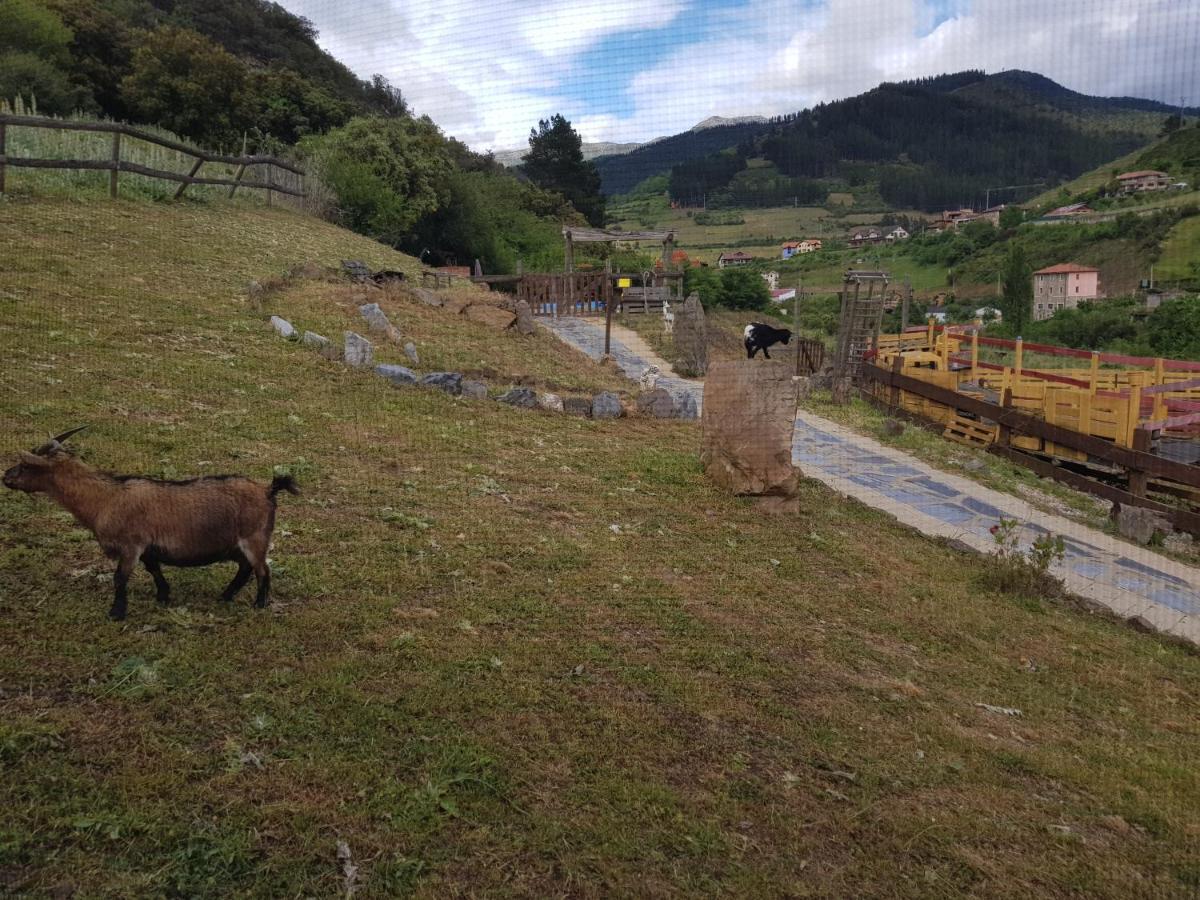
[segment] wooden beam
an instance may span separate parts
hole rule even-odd
[[[563,226],[562,233],[564,237],[582,243],[607,243],[615,241],[646,241],[663,242],[667,240],[674,240],[675,232],[671,231],[620,231],[568,226]]]
[[[18,158],[8,157],[4,160],[8,166],[30,168],[73,169],[111,171],[113,167],[112,160],[70,160]],[[196,177],[191,177],[178,173],[154,169],[124,160],[120,166],[120,171],[178,182],[224,186],[240,184],[229,179]],[[300,193],[280,185],[267,182],[242,181],[239,186],[249,188],[268,189],[298,197],[303,197]]]
[[[0,194],[3,194],[5,190],[5,185],[6,167],[5,163],[6,145],[6,126],[4,122],[0,120]]]
[[[197,158],[194,164],[188,174],[189,178],[194,177],[205,161],[201,158]],[[188,182],[181,182],[173,197],[176,200],[180,199],[188,187]]]
[[[110,198],[116,199],[118,195],[118,181],[121,162],[120,161],[121,132],[113,132],[111,157],[112,165],[110,171],[110,184],[109,186]]]

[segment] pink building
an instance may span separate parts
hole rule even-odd
[[[1049,266],[1033,273],[1034,294],[1033,303],[1033,317],[1035,321],[1047,319],[1054,315],[1058,310],[1075,308],[1080,301],[1098,299],[1101,295],[1098,269],[1071,263]]]

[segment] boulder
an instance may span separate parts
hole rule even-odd
[[[390,322],[386,314],[377,303],[368,303],[359,307],[360,313],[367,322],[370,330],[385,335],[387,339],[393,343],[399,344],[402,340],[402,336],[398,328]]]
[[[595,395],[592,400],[592,418],[597,419],[619,418],[623,411],[619,395],[609,391],[604,391]]]
[[[637,410],[640,415],[663,419],[674,418],[676,414],[676,404],[675,399],[665,388],[656,388],[640,394],[637,399]]]
[[[477,303],[468,307],[464,313],[467,319],[485,324],[498,329],[503,330],[510,328],[517,319],[516,314],[499,306]]]
[[[305,331],[301,339],[302,344],[309,346],[317,350],[320,354],[328,359],[334,359],[338,358],[338,351],[335,345],[327,338],[319,334],[309,331]]]
[[[698,419],[700,415],[699,405],[697,401],[696,396],[693,392],[688,391],[686,392],[680,392],[676,397],[676,418],[692,420]]]
[[[403,343],[403,349],[406,356],[413,365],[419,365],[419,359],[416,347],[411,341]]]
[[[790,497],[796,493],[801,474],[791,460],[797,401],[797,390],[786,365],[755,360],[717,361],[708,369],[703,398],[701,461],[707,474],[719,485],[736,495]]]
[[[271,315],[269,322],[273,329],[283,337],[290,339],[296,337],[296,331],[289,321],[275,315]]]
[[[702,376],[706,373],[708,364],[707,353],[707,337],[704,311],[697,294],[693,292],[676,313],[673,334],[674,343],[679,360],[675,367],[679,374],[687,376]]]
[[[426,374],[420,378],[420,385],[426,387],[440,390],[454,396],[460,395],[462,382],[462,375],[458,373],[440,372]]]
[[[443,306],[443,298],[433,291],[423,288],[417,288],[415,287],[411,289],[413,294],[419,301],[428,306],[433,307],[439,307]]]
[[[885,420],[883,427],[884,434],[890,437],[898,437],[904,433],[906,429],[905,423],[896,419],[889,418]]]
[[[562,412],[564,409],[563,401],[560,396],[552,393],[538,394],[537,400],[538,406],[545,410],[555,412]]]
[[[395,385],[400,386],[415,385],[418,380],[417,374],[404,366],[388,364],[382,364],[375,367],[375,372]]]
[[[464,313],[472,304],[474,300],[457,297],[447,297],[442,299],[442,308],[448,312],[455,315]]]
[[[1140,544],[1148,545],[1158,533],[1164,537],[1172,534],[1173,529],[1169,520],[1164,514],[1144,508],[1118,504],[1115,517],[1119,534]]]
[[[535,409],[538,404],[537,395],[532,389],[524,387],[515,387],[510,389],[498,398],[499,402],[522,408]]]
[[[373,359],[373,347],[370,341],[355,332],[347,331],[344,335],[344,361],[349,365],[355,367],[366,367],[372,365]]]
[[[587,418],[591,416],[592,412],[592,402],[590,398],[586,397],[568,397],[563,399],[563,411],[568,415],[573,415]]]
[[[516,313],[516,328],[519,334],[524,335],[529,335],[534,333],[535,329],[534,317],[530,306],[527,301],[522,299],[517,302],[515,311]]]
[[[464,380],[461,385],[461,396],[468,399],[481,400],[487,399],[488,395],[488,390],[487,385],[481,382],[472,380]]]

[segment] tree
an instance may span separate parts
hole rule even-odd
[[[0,100],[12,100],[19,97],[27,103],[35,101],[39,112],[65,115],[86,104],[89,99],[88,91],[72,84],[65,68],[70,62],[69,45],[72,39],[72,32],[55,12],[32,0],[0,0]]]
[[[33,54],[52,64],[61,65],[69,61],[68,47],[73,35],[57,14],[34,0],[0,0],[0,53],[15,52]]]
[[[322,178],[337,195],[341,221],[350,228],[396,247],[407,240],[418,220],[445,205],[449,198],[449,179],[454,167],[444,137],[430,119],[372,117],[355,118],[339,129],[304,143]]]
[[[770,291],[764,279],[756,272],[739,267],[725,269],[721,271],[721,281],[724,293],[723,305],[731,309],[759,310],[766,308],[770,300]]]
[[[1033,294],[1032,283],[1032,269],[1020,244],[1013,240],[1003,268],[1003,296],[1000,304],[1004,323],[1016,335],[1020,335],[1031,318]]]
[[[684,275],[685,294],[689,295],[694,292],[698,295],[702,305],[706,308],[723,305],[726,296],[720,270],[702,266],[694,266],[686,269]]]
[[[146,33],[133,53],[130,72],[122,81],[122,95],[132,114],[142,121],[154,123],[207,144],[233,144],[249,124],[244,107],[248,73],[245,64],[224,49],[194,30],[167,26]]]
[[[603,227],[605,220],[605,204],[601,189],[600,176],[594,164],[583,159],[581,137],[561,114],[555,114],[550,120],[539,120],[537,128],[531,130],[529,138],[530,151],[523,157],[523,171],[532,182],[542,188],[560,193],[594,226]]]
[[[999,219],[999,225],[1001,230],[1006,231],[1017,227],[1024,221],[1025,215],[1024,211],[1021,207],[1014,205],[1008,205],[1000,212]]]
[[[1182,127],[1183,123],[1181,116],[1176,113],[1168,116],[1164,121],[1161,129],[1159,133],[1160,137],[1168,136]]]

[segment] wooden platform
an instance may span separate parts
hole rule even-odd
[[[945,438],[968,446],[985,448],[996,441],[998,429],[996,425],[987,425],[975,420],[956,415],[947,425],[943,433]]]

